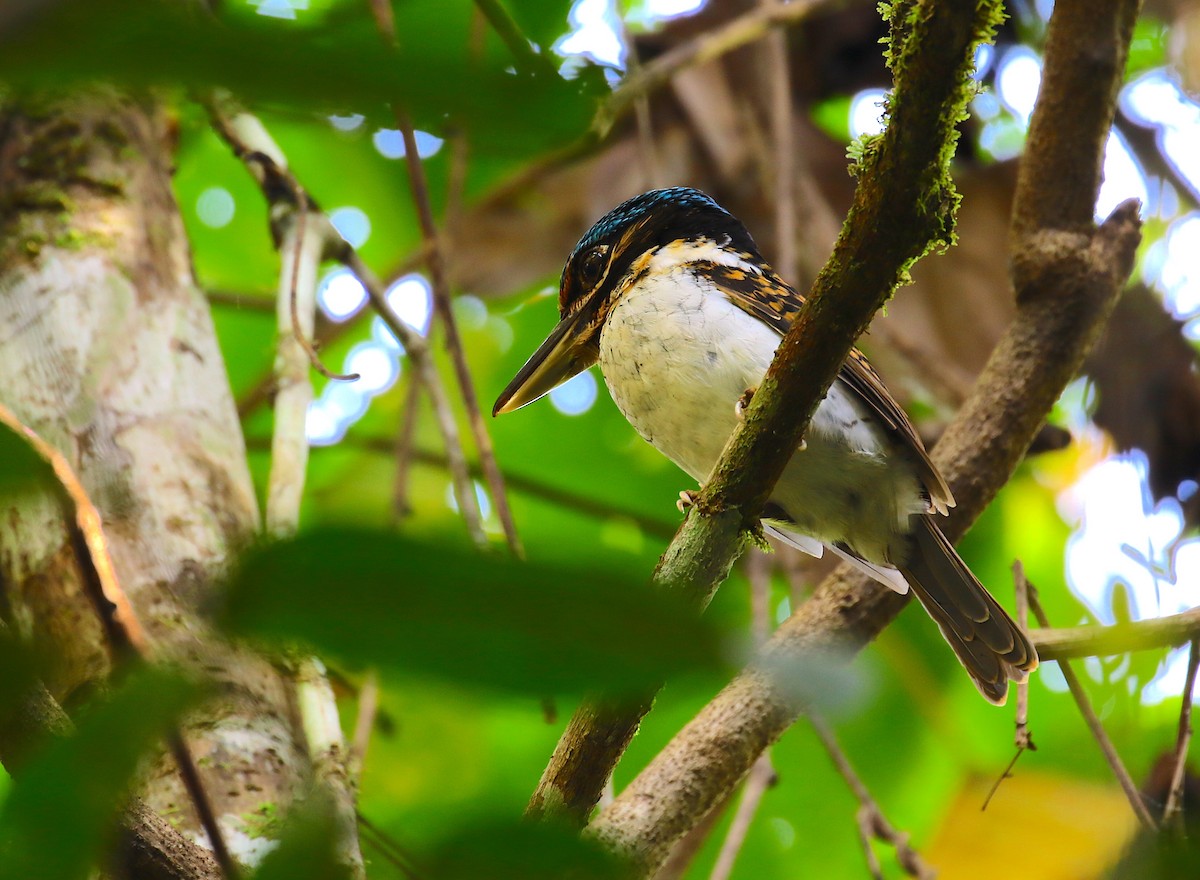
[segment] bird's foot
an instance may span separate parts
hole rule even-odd
[[[738,399],[735,403],[735,416],[740,420],[744,419],[745,412],[753,398],[756,388],[747,388]]]
[[[699,492],[688,490],[683,490],[679,492],[679,497],[676,503],[677,508],[681,514],[686,514],[689,509],[695,505],[699,497]]]
[[[747,388],[735,403],[735,415],[739,421],[744,420],[745,412],[754,396],[757,388]],[[796,451],[801,452],[807,448],[807,444],[806,440],[802,438],[798,446]]]
[[[768,541],[761,522],[755,522],[748,530],[748,535],[752,544],[761,551],[767,553],[772,553],[776,550]]]

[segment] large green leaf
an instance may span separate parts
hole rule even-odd
[[[594,843],[582,840],[576,830],[550,824],[511,821],[462,829],[443,842],[430,860],[432,864],[430,875],[441,880],[474,880],[485,877],[491,880],[557,880],[568,877],[574,880],[612,880],[624,876],[614,858]]]
[[[509,0],[505,5],[510,8],[513,17],[527,38],[540,45],[543,52],[548,52],[555,41],[568,30],[568,15],[573,4],[568,0]]]
[[[411,21],[403,16],[409,6],[399,7],[400,52],[394,52],[381,38],[364,2],[354,15],[314,19],[309,27],[292,26],[270,18],[235,15],[219,20],[195,13],[192,5],[165,0],[66,0],[0,34],[0,78],[19,85],[62,86],[103,80],[133,87],[168,84],[200,89],[222,86],[249,100],[302,108],[306,112],[359,112],[395,124],[388,104],[400,100],[420,127],[439,132],[447,118],[465,119],[477,152],[526,151],[571,139],[585,130],[604,84],[595,71],[568,82],[551,71],[535,76],[511,73],[511,58],[490,53],[476,60],[469,53],[468,28],[445,27],[445,15],[432,19],[419,4]]]
[[[138,764],[190,702],[196,689],[162,672],[147,670],[132,675],[107,699],[84,713],[73,736],[52,741],[26,765],[0,811],[0,878],[53,878],[57,880],[86,877],[110,839],[121,804]]]
[[[652,590],[640,577],[607,573],[595,566],[563,567],[527,564],[430,542],[419,542],[387,532],[333,528],[312,531],[294,540],[271,545],[248,555],[229,587],[221,620],[235,634],[280,640],[299,639],[348,661],[441,676],[456,681],[489,685],[536,694],[592,688],[639,689],[680,671],[717,669],[721,659],[718,629],[676,598]]]

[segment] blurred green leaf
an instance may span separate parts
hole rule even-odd
[[[13,638],[11,632],[5,624],[0,623],[0,729],[7,728],[12,712],[27,695],[36,682],[35,673],[35,664],[30,653]]]
[[[224,626],[235,634],[281,640],[300,639],[348,661],[428,674],[535,694],[596,688],[619,690],[643,688],[681,671],[718,669],[720,662],[720,637],[717,629],[680,600],[656,591],[637,578],[606,573],[595,565],[566,567],[527,563],[466,552],[462,548],[417,541],[387,532],[335,528],[318,530],[249,553],[229,587],[222,617]]]
[[[0,424],[0,497],[24,493],[39,487],[53,487],[59,485],[49,464],[37,454],[24,437],[14,432],[5,425]]]
[[[307,877],[316,880],[340,880],[351,877],[350,870],[338,860],[336,849],[336,826],[331,811],[322,803],[314,802],[295,807],[289,816],[278,846],[266,856],[253,876],[254,880],[302,880]]]
[[[849,122],[851,103],[850,97],[840,95],[828,99],[813,106],[810,112],[812,120],[818,127],[833,139],[846,143],[850,141],[850,131]]]
[[[1148,17],[1139,19],[1135,24],[1132,40],[1130,44],[1125,76],[1127,81],[1147,70],[1164,66],[1167,60],[1167,45],[1169,37],[1168,28],[1161,22]]]
[[[444,841],[430,860],[430,875],[441,880],[476,880],[483,877],[492,880],[557,880],[568,877],[572,880],[614,880],[622,876],[619,863],[595,843],[580,838],[576,830],[551,824],[511,821],[464,829]]]
[[[160,671],[143,670],[131,675],[110,697],[84,713],[73,736],[51,741],[24,769],[0,811],[0,878],[53,878],[57,880],[86,877],[112,836],[116,816],[139,761],[149,751],[194,697],[196,688]]]
[[[568,31],[568,15],[573,4],[568,0],[508,0],[505,4],[510,10],[513,18],[521,28],[525,36],[540,46],[544,52],[548,52],[556,40]]]
[[[327,26],[293,27],[272,18],[231,16],[222,21],[198,14],[191,5],[165,0],[63,0],[31,20],[0,33],[0,78],[19,86],[54,87],[101,81],[132,87],[169,84],[198,89],[224,87],[249,100],[303,108],[305,113],[358,111],[395,125],[387,105],[396,100],[403,102],[419,127],[439,132],[448,116],[466,118],[475,153],[530,151],[582,135],[592,117],[595,99],[605,91],[600,71],[589,72],[569,82],[556,75],[516,76],[507,70],[509,61],[469,58],[466,32],[436,26],[420,6],[412,22],[403,16],[409,4],[399,7],[398,31],[404,35],[401,52],[395,53],[381,40],[364,2],[359,15],[325,19]]]

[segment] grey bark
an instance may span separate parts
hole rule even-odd
[[[205,300],[194,284],[187,240],[170,185],[174,124],[159,101],[99,89],[69,97],[13,96],[0,107],[0,398],[71,461],[100,511],[120,580],[160,656],[216,678],[219,695],[198,710],[185,731],[232,849],[244,859],[263,846],[253,819],[264,804],[286,809],[306,773],[284,678],[268,661],[215,640],[197,610],[232,553],[256,533],[259,515],[226,372]],[[57,506],[50,495],[4,500],[0,515],[0,577],[5,607],[13,627],[56,660],[45,684],[68,712],[107,676],[111,661],[94,611],[83,591]],[[196,820],[172,764],[165,757],[146,770],[144,804],[189,835],[199,836]]]

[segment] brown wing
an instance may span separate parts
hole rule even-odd
[[[932,510],[944,514],[956,504],[947,484],[931,460],[911,420],[894,399],[863,354],[855,347],[840,369],[839,379],[856,394],[877,416],[889,434],[907,450],[917,470],[918,478],[928,493]],[[738,268],[714,263],[705,268],[734,304],[773,327],[782,335],[786,333],[803,303],[803,297],[768,269],[761,275]]]

